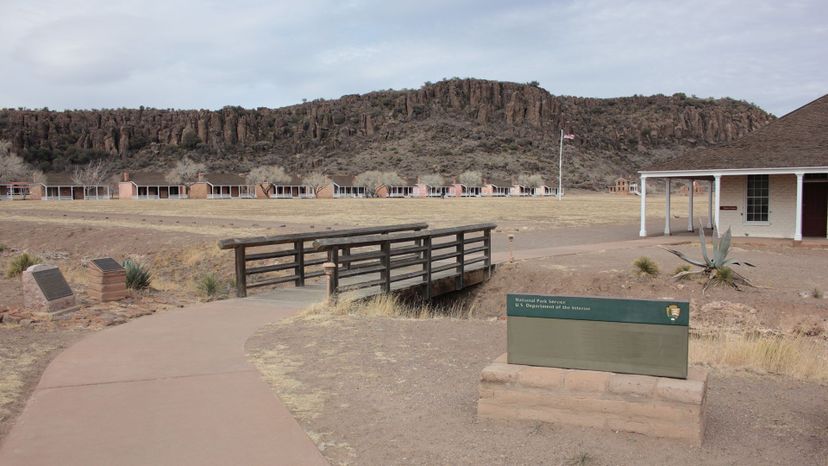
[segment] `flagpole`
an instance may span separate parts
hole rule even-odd
[[[560,140],[559,163],[559,170],[557,196],[557,200],[562,200],[562,161],[563,141],[564,131],[565,130],[561,129],[560,134]]]

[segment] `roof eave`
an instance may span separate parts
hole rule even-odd
[[[643,170],[638,172],[642,178],[666,178],[673,177],[680,178],[710,176],[720,175],[725,176],[747,175],[758,174],[795,174],[824,173],[828,172],[828,166],[820,167],[789,167],[755,168],[721,169],[670,170],[655,170],[649,171]]]

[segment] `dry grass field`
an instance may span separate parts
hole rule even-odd
[[[639,219],[640,197],[592,193],[571,193],[562,201],[550,198],[385,199],[236,200],[90,201],[25,201],[0,203],[0,213],[3,219],[54,224],[82,223],[87,226],[106,227],[136,227],[163,231],[218,235],[239,235],[260,233],[262,229],[276,225],[366,226],[399,223],[426,222],[436,227],[495,221],[498,225],[534,230],[578,226],[614,224],[635,224]],[[648,198],[648,219],[664,219],[664,196],[655,195]],[[686,196],[673,196],[672,216],[686,217],[688,205]],[[698,217],[707,215],[706,200],[697,198],[694,211]]]

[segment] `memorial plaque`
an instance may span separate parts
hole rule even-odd
[[[50,318],[70,312],[77,309],[75,295],[57,266],[43,264],[36,264],[24,271],[21,278],[23,291],[23,303],[25,308],[45,314]]]
[[[98,259],[94,259],[91,261],[100,271],[105,272],[117,272],[124,271],[124,267],[112,258],[100,258]]]
[[[48,301],[52,301],[70,296],[74,293],[73,292],[58,268],[50,268],[45,270],[37,270],[32,272],[32,276],[37,284],[40,288],[44,296]]]
[[[507,345],[508,363],[572,369],[580,369],[683,378],[687,378],[689,303],[685,301],[663,300],[642,300],[584,297],[508,294],[507,299]]]

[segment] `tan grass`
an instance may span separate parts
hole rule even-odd
[[[690,340],[689,355],[690,363],[708,365],[713,367],[739,369],[759,373],[777,374],[798,379],[828,382],[828,351],[824,342],[818,339],[799,336],[787,336],[765,335],[754,332],[743,334],[737,334],[721,331],[710,335],[694,336]]]
[[[293,377],[293,373],[303,367],[303,362],[299,359],[293,359],[285,352],[286,347],[280,345],[275,349],[254,351],[248,354],[248,358],[260,372],[265,380],[278,394],[280,399],[290,410],[296,416],[303,420],[311,420],[322,412],[326,397],[323,392],[309,388]]]
[[[57,347],[38,343],[33,343],[23,347],[0,345],[0,418],[4,417],[8,406],[22,396],[26,375],[39,360]]]
[[[639,219],[639,197],[592,193],[572,193],[562,201],[549,198],[501,198],[427,199],[321,199],[299,200],[235,200],[231,201],[199,200],[136,201],[130,200],[58,202],[23,201],[1,203],[0,210],[10,219],[59,223],[80,223],[97,226],[128,226],[163,231],[175,231],[223,236],[255,233],[260,230],[229,225],[235,220],[258,222],[280,222],[304,225],[372,225],[398,223],[427,222],[435,227],[468,223],[490,222],[524,225],[531,229],[603,224],[634,223]],[[193,220],[210,219],[212,224],[208,229],[202,225],[142,222],[142,216],[158,216]],[[648,218],[663,218],[664,200],[659,197],[648,199]],[[55,217],[54,211],[81,214],[113,214],[110,220]],[[677,200],[673,203],[672,215],[686,216],[688,203]],[[695,212],[700,218],[706,214],[706,204],[697,202]]]
[[[460,319],[469,318],[474,312],[474,306],[469,307],[465,301],[457,301],[447,307],[443,307],[429,304],[406,304],[394,295],[384,294],[365,299],[358,298],[346,294],[339,297],[335,303],[322,303],[314,305],[300,313],[299,318],[306,320],[318,320],[336,316],[383,317],[421,319],[438,318],[455,318]]]

